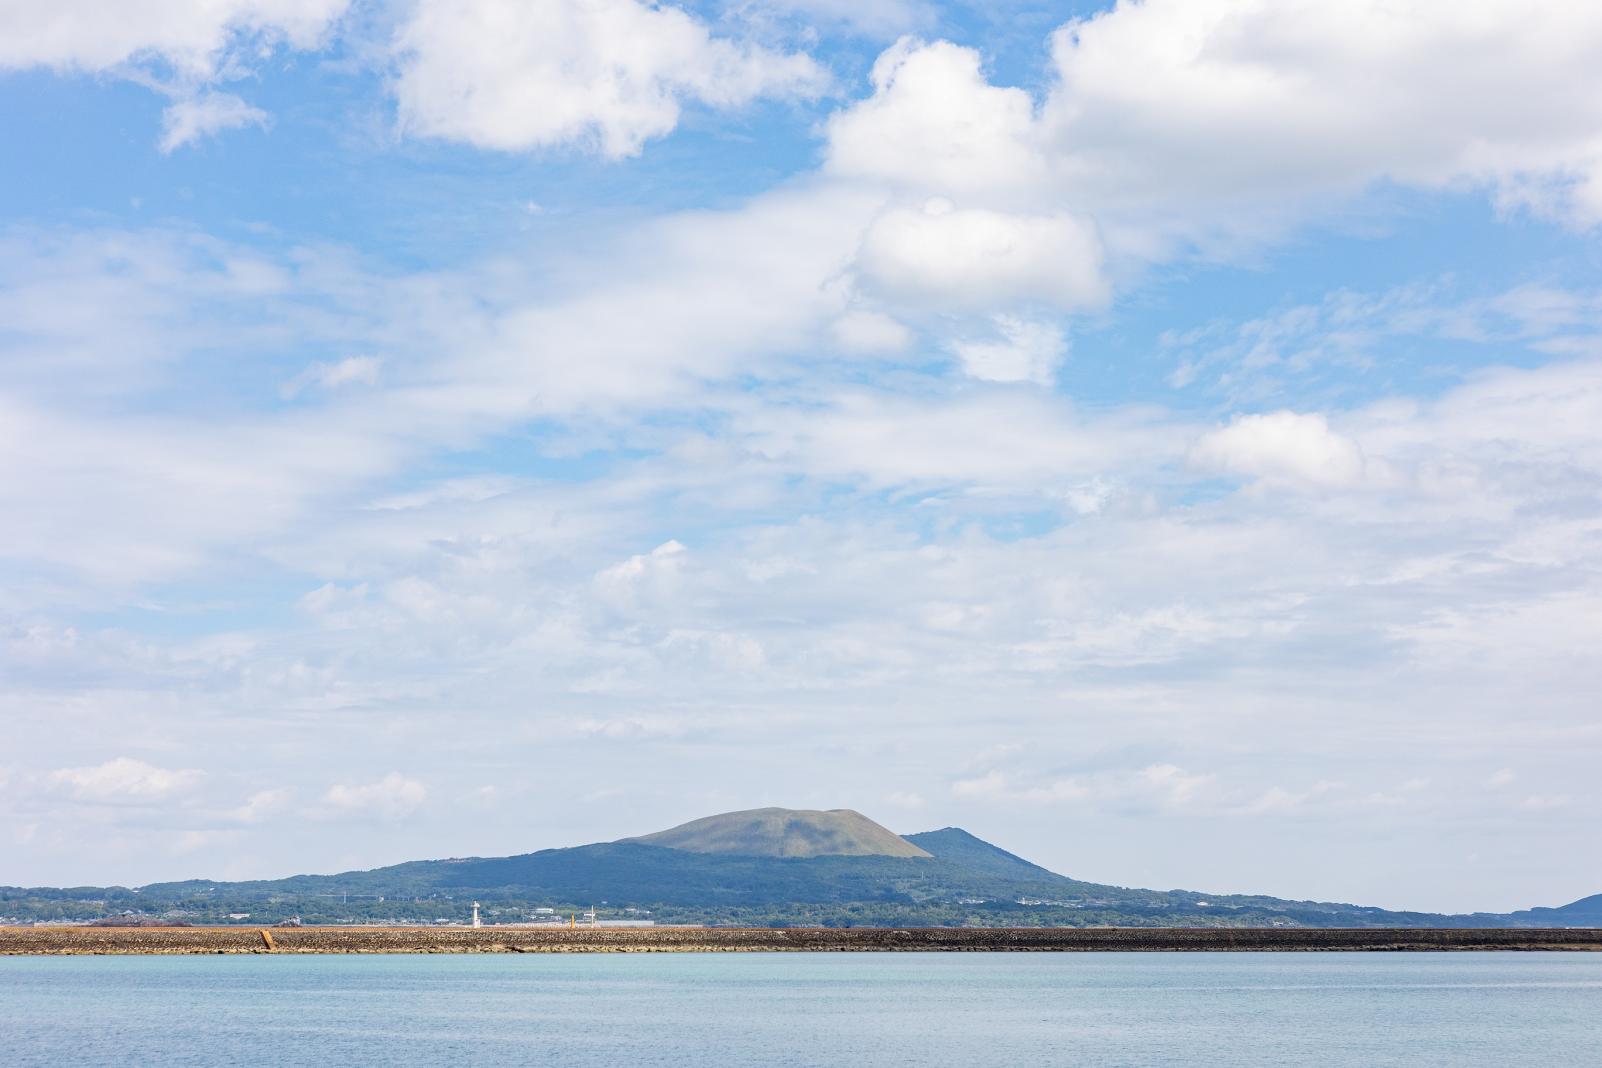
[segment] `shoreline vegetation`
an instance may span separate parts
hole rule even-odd
[[[1602,951],[1602,928],[1393,928],[1389,929],[1313,928],[701,928],[690,927],[529,929],[525,928],[351,927],[131,927],[35,926],[0,928],[0,956],[43,955],[350,954],[425,953],[806,952],[1319,951],[1552,951]]]

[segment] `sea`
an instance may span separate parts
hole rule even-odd
[[[1407,1066],[1602,1066],[1602,953],[1409,953],[758,953],[710,954],[0,957],[0,1063],[14,1067],[39,1065],[256,1065],[825,1066]]]

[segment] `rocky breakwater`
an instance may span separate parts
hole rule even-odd
[[[553,928],[311,927],[266,929],[238,927],[145,928],[0,927],[0,955],[121,954],[386,953],[581,953],[604,952],[881,951],[1291,951],[1602,950],[1602,929],[1552,929],[1046,928],[775,929],[769,928]]]

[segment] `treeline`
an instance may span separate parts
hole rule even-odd
[[[1006,901],[892,901],[767,903],[750,907],[665,904],[622,905],[610,902],[560,902],[485,894],[477,895],[484,923],[560,922],[594,907],[600,919],[636,919],[646,910],[657,924],[769,927],[1286,927],[1495,926],[1496,917],[1448,917],[1311,908],[1205,907],[1184,903],[1079,907]],[[474,895],[437,895],[408,899],[345,899],[340,895],[300,895],[294,894],[161,896],[127,893],[100,896],[70,891],[45,893],[0,889],[0,922],[82,922],[130,914],[200,925],[276,924],[297,918],[305,924],[467,923]]]

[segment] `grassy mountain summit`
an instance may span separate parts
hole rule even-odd
[[[930,857],[930,853],[853,810],[841,809],[823,811],[765,808],[720,814],[694,820],[674,828],[622,841],[698,853],[797,858],[848,856]]]

